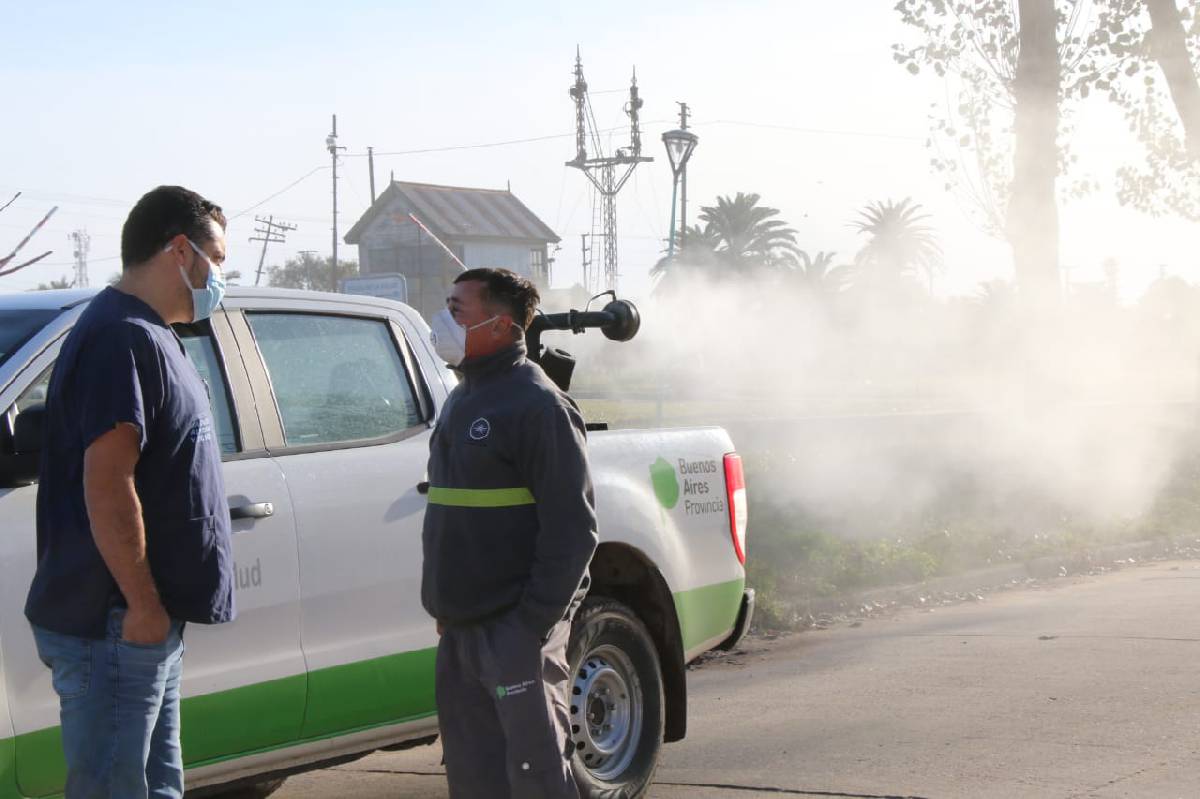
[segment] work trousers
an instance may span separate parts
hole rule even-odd
[[[570,631],[569,621],[558,622],[544,642],[513,612],[477,625],[445,628],[437,651],[436,688],[440,732],[451,799],[578,799],[579,795],[569,767],[569,718],[566,699],[570,678],[566,652]]]

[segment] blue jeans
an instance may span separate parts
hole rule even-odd
[[[180,688],[183,652],[183,623],[173,621],[165,642],[155,645],[134,644],[121,639],[124,607],[110,610],[106,639],[96,640],[65,635],[34,626],[33,631],[40,659],[52,670],[52,686],[59,697],[62,740],[67,769],[66,799],[178,799],[183,795],[183,767],[180,740]]]

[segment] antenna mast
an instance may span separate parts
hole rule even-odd
[[[618,263],[616,197],[639,163],[652,162],[652,158],[641,155],[642,148],[639,115],[644,102],[639,95],[635,68],[633,75],[625,111],[630,118],[630,147],[619,148],[611,155],[605,154],[588,95],[588,87],[584,75],[580,53],[577,46],[574,83],[568,92],[575,103],[576,137],[576,156],[565,165],[580,170],[594,186],[600,199],[602,211],[603,262],[602,281],[600,270],[584,268],[588,284],[585,288],[594,294],[604,290],[616,290],[619,276]]]

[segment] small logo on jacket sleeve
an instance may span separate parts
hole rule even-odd
[[[472,423],[469,431],[469,435],[472,440],[481,441],[489,437],[491,430],[490,422],[485,418],[479,418]]]

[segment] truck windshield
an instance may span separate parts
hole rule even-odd
[[[58,314],[59,310],[0,310],[0,365],[4,364],[17,350]]]

